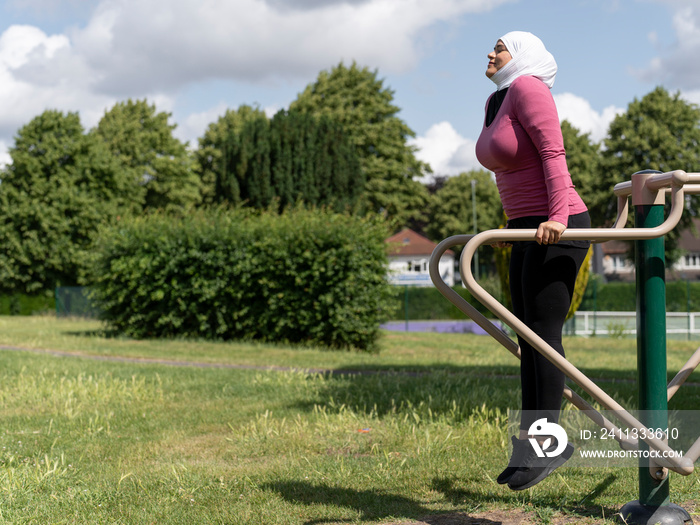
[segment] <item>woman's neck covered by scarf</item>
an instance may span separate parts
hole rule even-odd
[[[512,31],[500,38],[513,58],[494,74],[490,79],[496,84],[499,91],[510,86],[515,79],[524,75],[534,76],[543,82],[551,89],[553,85],[557,71],[557,64],[552,54],[548,52],[540,39],[531,33],[519,31]]]

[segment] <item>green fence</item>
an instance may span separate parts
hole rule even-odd
[[[55,311],[57,317],[79,317],[94,318],[98,317],[98,311],[93,305],[89,298],[87,287],[57,287],[55,290]]]

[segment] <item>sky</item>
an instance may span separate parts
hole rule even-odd
[[[473,151],[482,125],[485,101],[496,86],[486,77],[487,55],[501,35],[513,30],[530,31],[541,38],[560,66],[552,92],[560,115],[597,142],[604,138],[611,119],[658,86],[700,105],[700,0],[0,0],[0,163],[7,163],[17,130],[48,108],[78,113],[86,130],[95,126],[103,114],[119,100],[146,99],[159,110],[170,113],[175,135],[194,148],[207,127],[227,111],[245,104],[260,107],[270,115],[286,107],[322,72],[342,62],[370,68],[394,94],[399,117],[413,130],[417,156],[430,164],[435,175],[453,175],[479,167]]]

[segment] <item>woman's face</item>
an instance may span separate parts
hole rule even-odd
[[[489,61],[485,75],[490,78],[499,70],[513,58],[510,53],[506,48],[502,41],[499,38],[493,51],[487,55]]]

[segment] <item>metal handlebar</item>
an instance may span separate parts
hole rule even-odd
[[[458,308],[515,355],[520,356],[519,348],[508,335],[486,318],[445,283],[439,274],[438,267],[440,258],[450,246],[465,244],[459,264],[463,283],[473,296],[529,343],[604,407],[614,412],[617,417],[627,425],[640,431],[640,436],[648,436],[643,424],[627,412],[624,408],[543,340],[477,283],[471,271],[471,260],[479,246],[489,243],[513,241],[535,241],[536,229],[520,230],[499,229],[485,231],[475,235],[457,235],[444,240],[433,251],[429,267],[431,279],[440,292]],[[700,193],[700,173],[690,174],[680,170],[645,176],[644,185],[633,185],[630,181],[617,184],[613,190],[618,198],[618,215],[613,228],[565,230],[560,240],[587,240],[595,242],[614,240],[647,240],[665,235],[677,225],[682,215],[685,193]],[[653,228],[624,228],[628,214],[628,196],[632,196],[633,204],[644,204],[649,198],[658,199],[658,192],[664,200],[666,191],[671,191],[671,209],[667,218],[661,225]],[[684,475],[692,474],[695,454],[700,455],[700,438],[683,458],[676,458],[667,443],[652,436],[643,438],[649,446],[667,453],[668,458],[659,459],[657,463]],[[586,414],[593,410],[592,420],[605,428],[616,427],[568,388],[564,395],[580,408],[587,404]],[[632,442],[619,440],[623,448],[634,447]]]

